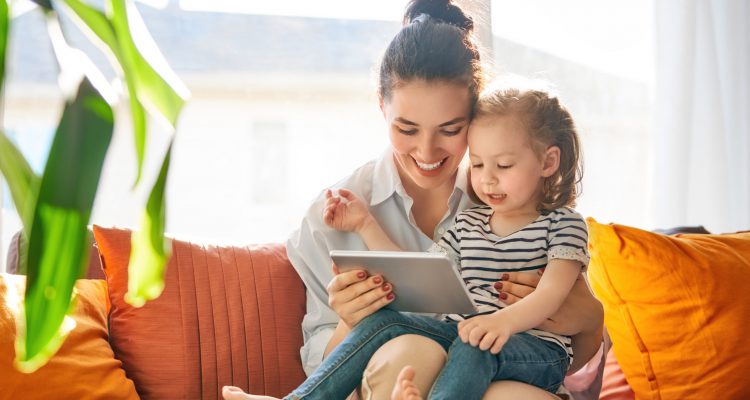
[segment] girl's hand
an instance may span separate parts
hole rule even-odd
[[[591,293],[585,280],[581,274],[558,311],[537,328],[561,335],[575,335],[584,331],[593,331],[600,328],[603,323],[603,311],[600,304]],[[495,288],[500,294],[500,299],[508,305],[514,304],[535,290],[541,278],[543,269],[536,274],[512,272],[504,273],[502,279],[494,284]]]
[[[364,227],[371,215],[366,204],[353,193],[346,189],[338,189],[338,196],[334,196],[329,188],[326,192],[326,203],[323,216],[325,224],[339,231],[354,232],[358,232]],[[347,201],[342,202],[342,198]]]
[[[339,273],[337,266],[333,264],[334,277],[329,284],[327,288],[329,296],[328,304],[350,329],[356,326],[360,321],[394,300],[395,296],[392,292],[392,286],[379,275],[368,277],[366,272],[362,270],[355,270]]]
[[[458,330],[460,338],[463,342],[479,348],[484,351],[488,350],[493,354],[498,354],[504,345],[512,334],[510,327],[510,321],[504,321],[501,313],[497,312],[491,314],[478,316],[462,321],[458,325]]]

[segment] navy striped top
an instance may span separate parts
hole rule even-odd
[[[549,259],[564,259],[580,261],[584,270],[588,264],[589,258],[587,247],[588,234],[585,222],[581,215],[571,208],[564,207],[541,215],[534,221],[518,231],[503,237],[497,235],[491,231],[490,224],[492,209],[487,206],[478,206],[459,213],[455,219],[455,223],[429,251],[446,253],[457,266],[478,309],[477,315],[488,314],[508,306],[500,300],[494,285],[504,272],[519,271],[536,274],[538,269],[545,268]],[[527,333],[562,346],[573,359],[570,337],[533,329]],[[450,314],[444,317],[448,321],[458,322],[473,315]]]

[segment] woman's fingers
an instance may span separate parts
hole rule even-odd
[[[358,270],[345,272],[334,276],[328,287],[329,297],[328,301],[329,305],[348,326],[353,327],[358,321],[376,311],[393,300],[388,298],[393,289],[389,283],[384,282],[383,278],[379,275],[368,277],[365,271]]]
[[[531,273],[511,272],[509,273],[504,273],[501,281],[495,282],[494,287],[499,293],[500,300],[509,305],[514,303],[527,296],[535,290],[542,275]]]
[[[396,298],[393,294],[385,291],[381,288],[376,288],[358,298],[349,304],[358,306],[363,305],[363,307],[350,314],[350,318],[352,322],[348,323],[350,327],[354,327],[360,321],[370,315],[392,302]]]
[[[367,277],[367,273],[363,270],[352,270],[341,273],[335,275],[333,279],[329,283],[327,289],[330,295],[332,295],[342,291],[357,282],[365,280]]]
[[[503,282],[508,282],[525,286],[536,288],[541,278],[541,274],[534,272],[512,272],[504,273],[502,279]]]

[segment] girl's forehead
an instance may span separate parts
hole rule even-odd
[[[468,136],[470,147],[474,142],[475,146],[497,148],[507,148],[530,147],[531,143],[531,139],[526,126],[522,120],[511,115],[504,115],[500,116],[480,116],[475,118],[471,123]]]

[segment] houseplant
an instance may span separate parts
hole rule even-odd
[[[141,178],[146,149],[147,115],[166,121],[173,130],[188,94],[187,90],[162,59],[131,0],[106,0],[104,12],[78,0],[34,0],[45,17],[50,38],[60,71],[60,88],[67,99],[42,176],[35,174],[17,147],[0,131],[0,170],[8,183],[12,199],[21,219],[27,248],[20,263],[27,280],[23,310],[17,323],[16,368],[29,373],[44,365],[59,347],[72,327],[65,317],[74,299],[73,286],[84,270],[88,256],[88,225],[104,160],[114,129],[114,107],[121,98],[127,100],[132,123],[138,171],[133,186],[144,185]],[[172,145],[171,139],[141,215],[140,229],[133,235],[127,301],[136,307],[159,296],[163,288],[164,268],[169,257],[169,244],[163,235],[165,223],[165,191]],[[117,74],[115,84],[111,83],[85,53],[71,46],[62,22],[69,20],[86,34],[107,56]],[[7,2],[0,0],[0,88],[3,83],[10,20]]]

